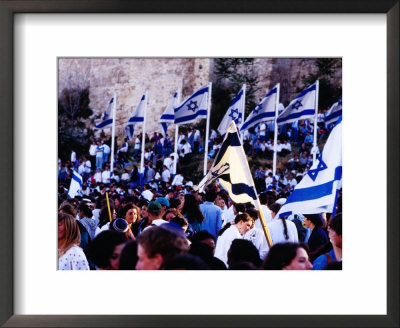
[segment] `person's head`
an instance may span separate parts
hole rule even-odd
[[[273,245],[270,250],[262,266],[263,269],[268,270],[312,270],[312,265],[309,260],[308,251],[308,245],[301,243],[279,243]]]
[[[152,221],[156,219],[160,218],[161,211],[162,209],[160,203],[156,202],[150,202],[147,208],[148,218]]]
[[[59,252],[58,256],[60,257],[72,247],[80,244],[80,240],[81,236],[78,224],[76,220],[72,215],[60,212],[58,215],[58,244]]]
[[[210,233],[206,230],[201,230],[193,235],[191,238],[192,243],[199,242],[201,242],[208,245],[215,251],[216,241],[215,237]]]
[[[227,262],[230,269],[232,265],[242,262],[248,262],[253,263],[256,267],[260,267],[261,262],[259,253],[257,249],[251,241],[243,239],[234,239],[228,251],[227,255],[228,259]]]
[[[236,216],[234,221],[236,226],[241,234],[243,235],[249,230],[250,230],[253,224],[253,219],[246,213],[241,213]]]
[[[342,248],[342,215],[343,214],[339,213],[329,220],[328,227],[328,232],[329,238],[333,246],[340,248]]]
[[[73,216],[75,219],[76,215],[76,211],[73,205],[68,202],[69,201],[64,201],[59,207],[59,212],[69,214]]]
[[[215,199],[217,195],[214,189],[210,189],[208,190],[207,191],[205,197],[206,201],[213,202],[214,202]]]
[[[172,223],[174,223],[181,227],[184,232],[186,232],[188,228],[188,221],[182,216],[175,216],[169,221]]]
[[[83,202],[79,204],[78,211],[79,217],[80,219],[86,217],[91,218],[93,216],[92,211],[86,203]]]
[[[111,230],[106,230],[97,235],[85,248],[85,252],[88,259],[95,265],[100,269],[105,270],[119,270],[119,263],[120,255],[125,244],[127,240],[126,235],[122,232]]]
[[[163,270],[208,270],[210,269],[208,265],[199,257],[191,254],[182,254],[184,255],[180,255],[170,258],[169,260],[165,261],[162,267]]]
[[[119,270],[135,270],[136,264],[138,259],[137,254],[137,242],[133,240],[125,244],[120,255],[119,264]]]
[[[279,211],[281,207],[281,204],[274,202],[276,203],[271,204],[269,207],[271,211],[271,214],[272,218],[275,218],[276,215]]]
[[[225,200],[222,198],[220,198],[217,202],[217,204],[215,204],[223,210],[225,209],[225,204],[226,206]]]
[[[182,213],[181,215],[180,211],[175,208],[171,208],[167,209],[162,218],[166,221],[171,221],[171,219],[177,216],[182,217]]]
[[[323,224],[323,222],[319,214],[303,214],[304,218],[304,223],[306,227],[313,230],[315,228],[321,227]]]
[[[156,201],[160,204],[162,209],[161,212],[161,214],[162,216],[170,205],[170,203],[168,199],[164,197],[158,197]]]
[[[132,224],[140,220],[140,208],[133,204],[129,204],[125,206],[124,206],[121,211],[120,213],[120,217],[124,219],[129,223],[127,224]]]
[[[187,240],[183,237],[160,226],[153,226],[145,230],[139,235],[138,242],[138,249],[137,253],[138,257],[138,261],[136,267],[137,270],[159,270],[164,262],[172,257],[186,253],[189,249]]]

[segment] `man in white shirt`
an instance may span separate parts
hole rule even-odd
[[[184,178],[182,174],[181,173],[177,173],[174,178],[171,185],[180,186],[183,184],[183,180]]]
[[[272,215],[268,205],[270,202],[271,204],[275,201],[272,199],[272,195],[267,192],[266,192],[259,194],[259,198],[261,206],[260,207],[263,213],[266,223],[267,224],[272,221]],[[255,226],[259,229],[263,231],[261,220],[257,220],[255,224]]]
[[[141,196],[145,198],[146,200],[151,201],[154,195],[151,191],[150,188],[151,187],[147,184],[144,185],[144,190],[141,194]]]
[[[103,140],[104,151],[104,155],[103,153],[104,159],[104,163],[107,163],[108,162],[111,151],[111,149]]]
[[[199,151],[200,142],[201,136],[199,129],[195,128],[193,134],[194,132],[193,144],[194,146],[193,153],[198,153]]]
[[[266,139],[266,133],[267,129],[266,124],[262,121],[259,126],[259,136],[261,141],[267,140]]]
[[[94,176],[94,178],[96,182],[97,183],[101,183],[102,181],[102,173],[100,168],[98,168]]]
[[[182,164],[184,165],[188,163],[189,163],[192,151],[190,143],[187,141],[186,141],[183,146],[181,150]]]
[[[163,165],[162,177],[162,181],[166,182],[164,183],[169,183],[170,181],[171,175],[166,165]]]
[[[94,166],[95,168],[96,160],[96,151],[97,145],[95,141],[93,139],[91,146],[90,144],[89,152],[90,160],[93,168]]]
[[[110,180],[111,176],[111,173],[108,166],[107,165],[105,169],[102,173],[102,183],[105,184],[109,184],[111,179]]]

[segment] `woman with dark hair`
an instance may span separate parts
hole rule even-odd
[[[310,252],[312,252],[316,250],[325,244],[329,242],[329,240],[326,233],[322,228],[324,222],[321,218],[319,214],[303,214],[304,218],[304,223],[306,227],[307,228],[311,229],[311,234],[308,240],[308,244]]]
[[[95,232],[95,237],[100,233],[109,229],[110,224],[110,220],[109,213],[107,205],[101,209],[99,217],[99,224]],[[117,217],[117,215],[113,202],[110,202],[110,211],[112,216],[112,220],[115,220]]]
[[[72,215],[60,212],[58,215],[58,270],[89,270],[88,262],[84,253],[82,249],[78,246],[80,243],[80,233],[78,224],[76,220]]]
[[[126,205],[121,209],[119,217],[125,219],[129,226],[127,233],[126,232],[128,239],[135,239],[135,237],[137,234],[138,226],[140,219],[140,208],[134,204],[130,203],[131,204]],[[135,231],[136,235],[135,234],[133,231]]]
[[[201,231],[202,229],[202,223],[204,220],[204,216],[200,209],[200,207],[198,199],[192,194],[186,194],[184,197],[184,205],[181,212],[186,219],[187,219],[195,233]]]
[[[308,248],[306,244],[302,243],[279,243],[273,245],[270,250],[263,264],[262,265],[262,269],[267,270],[312,270],[312,265],[308,256]]]
[[[268,226],[273,244],[285,242],[291,242],[298,243],[298,234],[296,226],[291,220],[287,220],[283,217],[277,218],[276,215],[279,211],[281,207],[281,205],[277,203],[270,204],[270,206],[272,221],[268,223]]]
[[[253,219],[249,215],[245,213],[241,213],[235,217],[234,224],[228,223],[219,231],[219,236],[217,240],[215,252],[215,257],[219,258],[222,261],[227,265],[227,261],[228,259],[227,254],[230,247],[234,239],[243,239],[243,235],[252,227],[253,223]]]
[[[107,230],[102,232],[89,244],[85,248],[85,253],[88,259],[97,269],[102,270],[119,270],[119,261],[121,252],[125,245],[127,238],[124,233],[111,230]]]

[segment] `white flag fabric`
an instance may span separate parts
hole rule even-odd
[[[114,98],[111,98],[103,115],[101,119],[97,120],[96,119],[96,123],[95,128],[100,129],[102,129],[112,125],[113,121],[111,114],[112,108],[114,102]]]
[[[324,212],[332,213],[336,199],[337,194],[337,190],[341,188],[342,181],[342,117],[340,117],[331,132],[324,147],[323,151],[307,173],[289,196],[278,213],[279,217],[286,216],[293,214],[312,214]]]
[[[188,123],[198,118],[206,118],[208,110],[208,97],[209,87],[207,86],[198,90],[194,93],[187,99],[184,101],[177,107],[174,110],[175,115],[174,122],[176,124]]]
[[[75,171],[73,171],[70,186],[68,193],[68,198],[72,199],[73,198],[78,194],[81,189],[83,181],[82,176]]]
[[[278,116],[277,123],[279,125],[301,120],[313,118],[316,112],[316,102],[317,82],[311,85],[311,86],[304,90],[295,98],[294,98],[281,114]]]
[[[262,100],[253,110],[248,117],[242,126],[239,132],[241,132],[255,126],[263,121],[269,121],[274,120],[275,116],[276,99],[277,95],[278,85],[271,89],[268,93]]]
[[[144,112],[146,99],[146,95],[143,95],[138,106],[136,108],[132,115],[129,119],[127,124],[125,128],[125,133],[128,140],[132,139],[134,135],[134,128],[137,123],[143,123],[144,121]]]
[[[232,102],[221,122],[218,128],[217,129],[221,135],[222,136],[224,136],[231,122],[233,121],[238,125],[242,123],[243,122],[242,113],[244,112],[245,100],[244,86],[243,86]]]
[[[161,116],[158,122],[162,133],[165,138],[166,134],[169,124],[174,123],[175,114],[174,113],[174,109],[176,105],[177,97],[177,93],[176,91],[173,97],[173,98]]]
[[[205,187],[217,179],[228,192],[231,199],[237,203],[244,203],[251,202],[258,208],[258,202],[254,202],[257,200],[257,195],[254,183],[248,164],[247,159],[240,141],[235,122],[233,120],[229,126],[223,142],[219,151],[209,172],[198,185],[198,190],[203,191]]]
[[[342,114],[342,98],[340,98],[337,102],[333,104],[329,110],[325,113],[325,124],[327,124],[334,123]]]

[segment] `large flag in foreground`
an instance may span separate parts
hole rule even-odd
[[[224,136],[231,122],[234,121],[237,125],[242,123],[243,122],[242,113],[244,113],[245,99],[245,86],[243,86],[232,102],[221,122],[217,129],[221,135],[222,136]]]
[[[332,130],[329,136],[322,152],[319,157],[314,163],[309,171],[295,188],[281,208],[278,213],[279,217],[286,216],[292,214],[309,214],[325,212],[332,213],[334,208],[336,198],[337,190],[341,188],[342,174],[342,117],[340,117],[336,125]]]
[[[133,138],[134,134],[134,128],[136,123],[143,123],[144,121],[144,114],[146,99],[146,95],[144,94],[141,99],[139,104],[136,108],[132,115],[129,119],[127,124],[125,128],[125,132],[126,136],[130,141]]]
[[[329,110],[325,113],[325,124],[327,124],[334,123],[342,114],[342,98],[340,98],[337,102],[333,104]]]
[[[180,104],[179,106],[174,109],[175,116],[174,123],[177,124],[187,123],[192,121],[198,118],[206,118],[208,110],[208,99],[209,87],[207,86],[198,90],[194,93],[187,99]]]
[[[240,130],[241,132],[255,126],[259,123],[263,121],[269,121],[274,120],[276,107],[277,98],[278,84],[273,88],[268,93],[262,100],[254,109],[250,114],[242,126]]]
[[[112,106],[113,106],[114,98],[111,98],[105,111],[101,119],[97,120],[96,123],[95,128],[100,129],[102,129],[112,125],[113,121],[111,114]]]
[[[169,124],[174,123],[175,114],[174,113],[174,108],[176,105],[177,97],[177,93],[176,91],[173,97],[173,98],[161,116],[158,122],[162,133],[165,138],[166,134]]]
[[[256,192],[255,187],[244,151],[240,141],[235,122],[233,120],[229,126],[223,142],[211,168],[207,174],[199,184],[197,189],[202,192],[206,186],[218,179],[221,184],[227,189],[232,200],[237,203],[242,203],[253,202],[258,209],[257,195]]]
[[[278,116],[277,123],[279,125],[301,120],[314,118],[316,114],[316,105],[317,85],[317,80],[313,85],[302,91],[297,97],[292,100],[282,113]]]
[[[70,186],[68,193],[68,198],[72,199],[73,198],[78,194],[80,189],[81,189],[83,181],[82,176],[75,171],[73,171]]]

